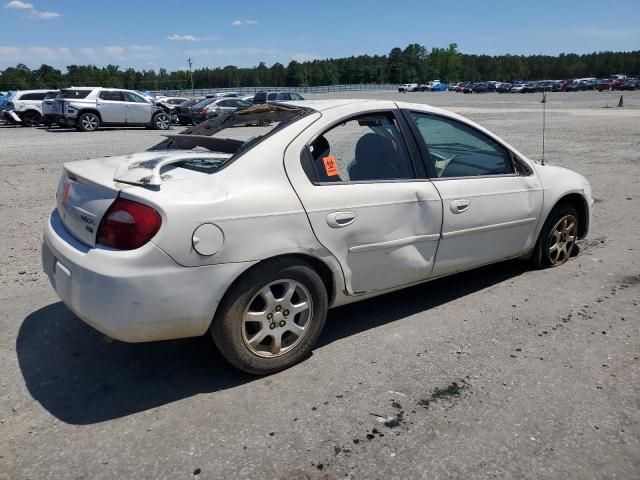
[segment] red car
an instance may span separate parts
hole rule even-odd
[[[598,91],[609,90],[619,90],[621,89],[624,82],[624,80],[618,79],[608,79],[598,85]]]

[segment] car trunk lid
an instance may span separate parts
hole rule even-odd
[[[71,167],[66,165],[58,186],[57,195],[57,205],[63,224],[72,235],[87,245],[94,246],[99,224],[104,214],[118,195],[119,191],[115,186],[109,186],[96,183],[76,173],[71,163]]]

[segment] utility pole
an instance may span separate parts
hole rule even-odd
[[[189,69],[191,82],[192,96],[193,97],[195,97],[193,79],[192,66],[192,62],[191,58],[188,58]]]

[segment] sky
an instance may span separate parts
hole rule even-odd
[[[418,43],[430,49],[456,42],[463,53],[484,54],[550,54],[640,50],[640,0],[592,1],[529,1],[405,0],[331,0],[266,2],[247,0],[236,2],[217,0],[156,0],[152,2],[113,0],[106,1],[76,0],[0,0],[0,69],[22,63],[34,69],[45,63],[63,69],[70,64],[118,65],[122,68],[174,70],[188,68],[187,58],[192,58],[193,67],[252,66],[262,61],[269,66],[276,62],[300,61],[365,54],[386,54],[393,48]]]

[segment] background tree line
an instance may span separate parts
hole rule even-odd
[[[419,44],[408,45],[405,49],[393,48],[388,55],[363,55],[341,58],[300,62],[293,60],[286,66],[278,62],[269,67],[263,62],[254,67],[242,68],[231,65],[213,68],[206,67],[193,70],[194,88],[225,88],[266,86],[281,87],[298,87],[340,84],[425,82],[434,79],[450,82],[464,80],[479,81],[488,80],[509,81],[519,79],[559,79],[589,77],[605,77],[617,73],[640,75],[640,51],[626,52],[595,52],[590,54],[530,55],[474,55],[459,53],[457,44],[453,43],[446,48],[432,48],[431,51]],[[99,68],[92,65],[69,65],[64,72],[45,64],[32,71],[24,63],[10,67],[0,73],[0,89],[57,88],[73,85],[155,90],[191,88],[190,72],[182,70],[169,72],[165,69],[139,71],[132,68],[122,70],[116,64]]]

